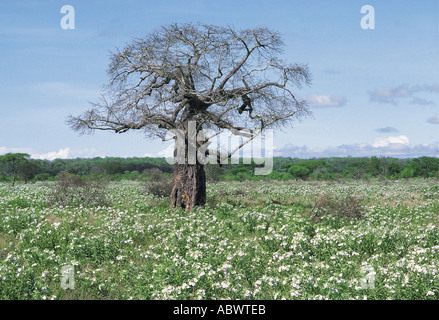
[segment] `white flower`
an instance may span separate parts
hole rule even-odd
[[[186,289],[191,287],[187,284],[185,283],[184,283],[183,282],[182,289]]]

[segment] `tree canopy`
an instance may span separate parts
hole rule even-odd
[[[112,53],[108,70],[109,82],[100,101],[93,103],[90,109],[78,117],[70,116],[68,122],[72,128],[81,132],[89,132],[95,130],[111,130],[117,133],[121,133],[131,130],[143,130],[148,136],[159,137],[165,141],[167,131],[174,129],[187,130],[187,121],[197,121],[197,129],[210,128],[218,131],[229,130],[235,133],[244,131],[250,134],[259,132],[267,127],[286,124],[293,119],[309,114],[305,101],[297,99],[293,93],[294,89],[310,82],[310,74],[306,64],[287,64],[280,57],[284,45],[279,34],[267,28],[260,28],[237,30],[233,28],[199,24],[174,24],[162,27],[143,38],[135,39],[122,50]]]
[[[24,163],[25,162],[30,158],[30,155],[26,153],[7,153],[7,154],[0,156],[0,162],[4,162],[6,165],[6,171],[12,175],[12,186],[16,185],[15,184],[16,177],[19,172],[20,168],[25,168]]]

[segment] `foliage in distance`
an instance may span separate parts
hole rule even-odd
[[[210,182],[214,181],[275,180],[300,180],[323,181],[380,179],[439,178],[439,158],[425,157],[408,159],[386,158],[373,157],[369,158],[340,158],[302,159],[283,157],[275,157],[273,161],[273,172],[266,176],[255,176],[253,172],[257,164],[244,164],[242,159],[239,164],[226,164],[222,166],[210,163],[205,166],[207,178]],[[123,158],[110,157],[87,159],[81,158],[73,159],[39,160],[25,158],[17,168],[16,175],[17,179],[25,182],[46,181],[56,180],[57,176],[64,172],[81,176],[98,177],[110,180],[157,180],[169,178],[172,174],[172,166],[163,158]],[[13,175],[5,158],[1,157],[0,164],[0,181],[13,181]]]

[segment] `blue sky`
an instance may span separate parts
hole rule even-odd
[[[286,46],[283,58],[292,63],[307,63],[312,74],[312,85],[297,91],[297,95],[308,100],[314,115],[294,124],[292,128],[275,131],[274,155],[305,158],[335,156],[381,156],[404,157],[439,156],[439,12],[437,0],[398,0],[374,1],[370,0],[302,1],[201,1],[90,0],[1,0],[0,5],[0,154],[11,152],[28,152],[35,158],[47,159],[103,156],[138,157],[149,155],[161,155],[169,145],[157,140],[149,141],[139,132],[119,134],[104,132],[80,136],[64,123],[68,114],[78,115],[89,107],[88,102],[97,100],[107,79],[106,72],[109,61],[109,52],[122,47],[133,38],[145,36],[159,26],[177,22],[198,22],[217,25],[232,25],[237,28],[265,26],[281,33]],[[75,30],[64,30],[59,23],[64,15],[60,12],[63,5],[71,5],[75,10]],[[375,12],[375,29],[362,29],[360,23],[364,15],[360,11],[363,5],[372,5]]]

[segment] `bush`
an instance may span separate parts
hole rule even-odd
[[[325,195],[317,198],[317,199],[312,210],[312,218],[315,223],[322,221],[323,217],[328,215],[336,218],[359,219],[364,216],[364,208],[360,200],[356,197],[349,195],[340,198],[336,198],[331,195]]]
[[[310,172],[310,170],[303,165],[299,164],[294,164],[289,168],[288,173],[292,176],[297,180],[301,179],[304,180],[309,176]]]
[[[151,180],[146,182],[145,189],[146,193],[151,194],[157,197],[169,197],[171,193],[173,186],[173,179],[171,178],[164,178],[158,181],[156,180]]]
[[[49,179],[50,178],[50,174],[46,173],[39,173],[35,175],[33,179],[36,181],[45,181]]]
[[[57,176],[54,187],[49,194],[49,201],[51,205],[76,206],[92,207],[97,206],[103,206],[108,205],[107,195],[106,190],[108,183],[107,181],[94,179],[86,179],[66,172],[62,172]]]
[[[221,179],[224,173],[224,168],[221,166],[217,164],[213,164],[209,163],[204,166],[207,182],[217,182],[221,181]]]
[[[162,171],[158,168],[147,168],[149,169],[144,169],[142,173],[146,178],[147,180],[157,182],[161,181],[166,180],[166,178]]]

